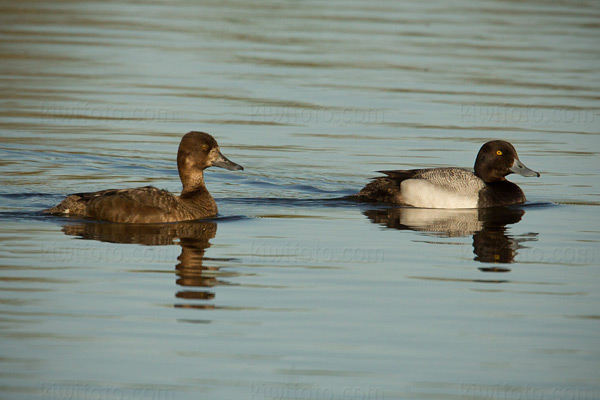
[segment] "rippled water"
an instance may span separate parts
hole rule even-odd
[[[600,97],[599,3],[591,1],[550,3],[533,1],[433,2],[280,1],[242,2],[55,2],[30,1],[1,4],[0,217],[0,389],[7,399],[600,399],[599,195]],[[344,197],[356,193],[378,170],[436,166],[471,166],[481,144],[494,137],[512,141],[526,165],[542,173],[541,179],[512,177],[527,193],[528,204],[505,210],[414,210],[356,203]],[[45,216],[38,212],[57,203],[68,193],[152,184],[178,193],[180,186],[174,159],[180,137],[189,130],[204,130],[216,136],[225,155],[244,166],[246,171],[209,170],[206,183],[219,204],[220,217],[209,221],[139,227]]]

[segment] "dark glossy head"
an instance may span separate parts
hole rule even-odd
[[[486,182],[495,182],[505,180],[505,176],[512,173],[517,173],[523,176],[540,176],[540,174],[526,167],[519,159],[515,148],[508,142],[501,140],[495,140],[485,143],[481,148],[476,159],[474,169],[476,175]]]
[[[229,160],[221,153],[217,142],[210,134],[202,132],[192,131],[184,135],[180,143],[177,156],[177,162],[180,177],[184,186],[184,191],[188,187],[203,183],[203,170],[209,167],[214,166],[224,168],[230,170],[243,170],[243,167]]]

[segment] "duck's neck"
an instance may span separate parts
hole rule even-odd
[[[190,171],[186,171],[180,168],[179,172],[183,188],[179,198],[186,207],[193,210],[194,215],[199,214],[201,215],[212,216],[217,214],[218,209],[215,201],[205,186],[203,172],[203,170],[199,169]]]
[[[480,166],[476,164],[474,170],[474,174],[485,182],[487,183],[502,182],[507,181],[504,175],[496,171],[487,169]]]
[[[214,199],[205,186],[201,176],[193,181],[184,181],[184,187],[179,197],[182,202],[181,204],[186,204],[186,207],[193,209],[195,213],[199,213],[203,215],[212,216],[217,214],[218,210],[216,203]]]
[[[185,195],[196,193],[208,192],[205,186],[203,172],[203,170],[198,170],[190,172],[185,172],[180,169],[179,172],[180,177],[183,187],[181,194],[182,196]]]

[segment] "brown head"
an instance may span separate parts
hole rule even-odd
[[[488,183],[493,182],[504,181],[507,174],[515,173],[528,177],[533,176],[540,177],[540,174],[526,167],[519,159],[516,150],[509,142],[501,140],[495,140],[485,143],[481,148],[476,159],[474,169],[475,175]]]
[[[243,170],[243,167],[229,160],[221,153],[217,142],[210,134],[202,132],[192,131],[184,135],[180,143],[177,156],[177,162],[179,174],[183,185],[183,192],[193,191],[204,187],[203,173],[204,169],[213,166],[224,168],[230,170]]]

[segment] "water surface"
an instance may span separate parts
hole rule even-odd
[[[0,385],[4,398],[17,399],[193,399],[591,399],[600,397],[599,228],[600,74],[598,3],[585,1],[549,4],[532,1],[365,3],[350,1],[316,2],[261,1],[249,8],[245,2],[28,2],[1,5],[0,223]],[[529,197],[525,205],[497,210],[415,210],[358,203],[344,198],[357,192],[378,170],[443,166],[471,167],[481,143],[498,137],[513,142],[525,164],[543,175],[539,178],[513,177]],[[180,137],[189,130],[205,130],[216,137],[224,154],[245,167],[245,171],[208,170],[207,185],[219,204],[220,216],[212,220],[137,227],[40,215],[72,192],[151,185],[177,192],[181,189],[174,160]]]

